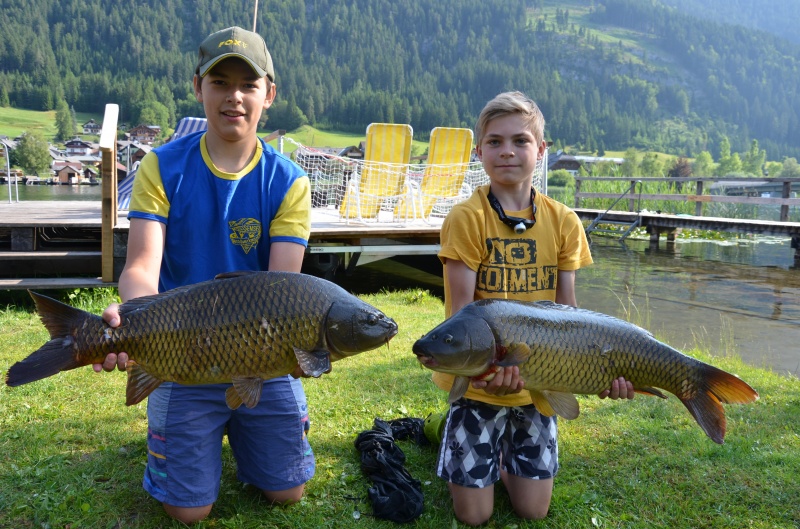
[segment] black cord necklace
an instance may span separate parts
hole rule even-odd
[[[499,220],[511,228],[518,235],[522,234],[527,230],[531,228],[535,225],[536,221],[535,217],[537,210],[534,200],[535,196],[535,191],[532,186],[531,192],[532,220],[516,217],[508,216],[497,199],[490,190],[487,197],[492,208],[494,209],[498,216]]]

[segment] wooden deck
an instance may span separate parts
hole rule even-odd
[[[102,209],[100,201],[28,201],[17,203],[0,202],[0,289],[36,288],[40,289],[100,286],[115,286],[116,282],[103,282],[100,277],[99,264],[101,256],[100,237]],[[441,220],[428,223],[420,221],[408,222],[342,221],[336,209],[313,209],[307,261],[322,266],[342,266],[348,268],[392,255],[415,254],[435,254],[438,250],[438,242]],[[114,266],[116,279],[124,264],[129,224],[126,211],[120,211],[114,231]],[[58,230],[85,235],[86,241],[63,241],[64,236],[58,237]],[[48,231],[55,232],[54,240],[44,242]],[[84,273],[79,273],[74,267],[83,267]]]
[[[800,237],[800,222],[788,222],[742,219],[736,219],[687,215],[678,215],[649,212],[640,213],[616,211],[605,213],[605,210],[573,208],[582,220],[593,220],[598,216],[604,213],[604,218],[611,220],[632,221],[639,215],[642,220],[642,225],[657,239],[659,234],[673,232],[678,229],[692,229],[738,233],[743,233],[792,237]]]
[[[116,282],[102,282],[100,264],[102,256],[100,238],[102,210],[100,201],[28,201],[17,203],[0,202],[0,289],[35,288],[39,289],[108,286],[115,286]],[[438,253],[441,219],[428,223],[421,221],[407,222],[342,221],[336,209],[314,209],[306,262],[317,270],[344,268],[350,270],[357,265],[394,255],[433,254]],[[666,234],[670,241],[677,230],[685,228],[792,237],[796,260],[800,258],[800,223],[642,213],[642,224],[651,235],[651,242],[658,244],[659,235]],[[114,278],[118,277],[124,265],[129,225],[125,211],[120,211],[114,231]],[[578,208],[576,212],[584,221],[593,219],[604,211]],[[635,213],[615,212],[607,217],[623,219],[635,218]]]

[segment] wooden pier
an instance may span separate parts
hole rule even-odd
[[[118,212],[118,219],[113,228],[113,274],[110,281],[102,279],[102,209],[100,201],[28,201],[17,203],[0,203],[0,289],[36,288],[40,289],[115,286],[125,261],[129,223],[125,211]],[[338,219],[338,210],[314,209],[312,213],[312,226],[305,264],[318,275],[331,275],[338,270],[352,270],[356,265],[396,255],[437,254],[439,247],[440,224],[427,224],[420,221],[406,224],[346,222]],[[800,262],[800,223],[734,219],[650,213],[641,213],[642,224],[651,234],[651,243],[658,244],[660,235],[665,235],[668,241],[673,240],[678,229],[694,229],[792,237],[796,261]],[[578,208],[575,212],[584,220],[591,220],[604,211]],[[638,214],[626,212],[612,212],[605,216],[626,220]]]
[[[113,272],[110,280],[103,281],[102,206],[100,201],[28,201],[17,203],[0,202],[0,289],[97,287],[102,286],[115,286],[125,262],[129,224],[125,211],[119,211],[113,229],[112,262]],[[338,269],[352,270],[356,265],[395,255],[434,254],[438,251],[440,224],[414,223],[359,222],[338,220],[338,210],[314,209],[306,263],[310,270],[321,275],[331,275]]]
[[[605,212],[604,210],[575,208],[574,210],[582,220],[593,220],[602,214],[604,219],[614,221],[630,222],[640,216],[642,225],[650,235],[651,241],[657,244],[661,235],[666,235],[668,241],[674,241],[675,237],[679,230],[686,229],[691,229],[761,235],[792,237],[792,246],[795,250],[795,261],[800,260],[800,223],[794,222],[788,222],[725,218],[717,217],[703,217],[688,215],[678,215],[648,212],[643,213],[615,211]]]

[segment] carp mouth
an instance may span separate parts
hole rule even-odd
[[[434,369],[441,364],[440,363],[417,342],[412,347],[412,351],[421,365],[430,369]]]
[[[425,367],[432,369],[436,368],[439,364],[439,362],[431,356],[421,353],[415,351],[414,353],[417,357],[417,361]]]

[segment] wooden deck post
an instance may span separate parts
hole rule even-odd
[[[116,104],[106,104],[100,140],[100,149],[102,153],[101,171],[102,183],[102,228],[101,243],[102,255],[101,259],[102,265],[102,282],[114,282],[114,237],[113,230],[117,223],[118,219],[117,174],[117,124],[120,107]]]
[[[786,199],[791,198],[791,189],[792,185],[791,181],[784,181],[782,188],[782,198]],[[780,206],[780,216],[779,220],[782,222],[788,222],[789,218],[789,206],[785,204]]]
[[[629,193],[631,198],[628,201],[628,212],[635,212],[636,202],[635,191],[637,180],[635,179],[630,180]]]
[[[695,216],[702,216],[703,210],[704,202],[698,200],[695,204]],[[699,179],[696,183],[696,194],[699,196],[703,195],[703,181]]]

